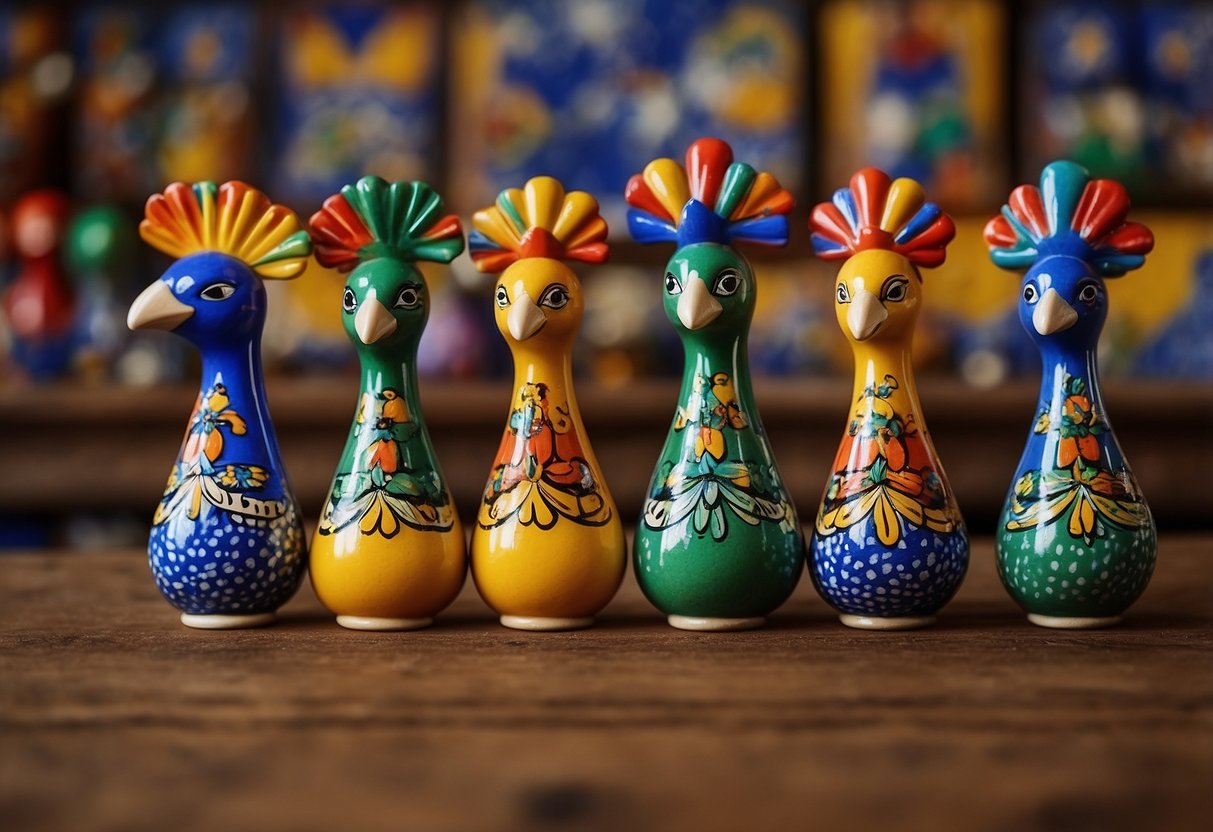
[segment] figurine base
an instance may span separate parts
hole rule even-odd
[[[1029,613],[1027,617],[1030,622],[1041,627],[1055,629],[1096,629],[1114,626],[1122,620],[1122,616],[1096,617],[1050,616]]]
[[[182,613],[180,617],[181,623],[191,628],[213,630],[253,628],[266,625],[275,621],[277,613],[271,612],[264,613],[243,615],[219,614],[196,614]]]
[[[920,616],[885,617],[843,614],[838,617],[842,624],[855,629],[876,630],[906,630],[922,628],[934,624],[936,620],[935,615]]]
[[[765,622],[765,617],[731,618],[705,617],[674,615],[667,616],[668,624],[672,627],[683,630],[705,632],[724,632],[754,629],[762,626]]]
[[[583,629],[590,627],[594,624],[594,617],[542,617],[507,615],[501,615],[500,622],[503,626],[514,629],[534,631],[557,631]]]
[[[421,629],[428,627],[433,623],[433,619],[429,617],[421,618],[398,618],[340,615],[336,617],[336,622],[341,626],[348,629],[364,631],[404,631]]]

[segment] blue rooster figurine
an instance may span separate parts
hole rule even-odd
[[[160,592],[182,612],[182,623],[205,630],[250,627],[272,622],[276,610],[295,593],[305,572],[307,559],[301,517],[286,478],[265,399],[260,346],[267,305],[263,279],[293,279],[306,268],[312,245],[294,213],[245,184],[201,182],[193,185],[176,183],[149,199],[139,233],[147,243],[178,260],[134,300],[128,315],[129,328],[171,330],[197,347],[202,357],[201,389],[182,446],[153,520],[149,544],[150,564]]]
[[[1038,408],[999,523],[997,542],[998,565],[1004,585],[1036,625],[1055,628],[1090,628],[1113,625],[1143,592],[1151,576],[1156,558],[1156,533],[1151,514],[1112,431],[1103,406],[1096,361],[1096,347],[1108,310],[1105,281],[1140,267],[1153,245],[1153,235],[1143,224],[1125,221],[1130,203],[1123,185],[1112,180],[1092,179],[1084,168],[1066,160],[1046,165],[1038,187],[1026,185],[1015,188],[1002,212],[984,228],[993,263],[1008,270],[1027,269],[1020,282],[1019,318],[1042,354],[1043,375]]]

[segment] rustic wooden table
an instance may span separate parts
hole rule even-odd
[[[1213,534],[1163,538],[1156,578],[1123,627],[1103,632],[1056,632],[1030,627],[998,587],[989,540],[977,542],[970,579],[935,629],[902,634],[856,632],[839,627],[807,582],[767,629],[743,634],[689,634],[665,628],[630,581],[594,631],[526,635],[499,628],[470,589],[433,630],[403,634],[356,633],[338,629],[305,589],[272,629],[216,633],[185,630],[155,592],[141,553],[15,555],[0,558],[0,829],[16,830],[622,830],[897,829],[1084,830],[1203,829],[1213,805],[1213,668],[1210,651],[1213,605]]]

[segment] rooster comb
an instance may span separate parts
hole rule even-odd
[[[927,201],[921,185],[910,177],[891,180],[887,174],[877,168],[864,168],[853,175],[847,188],[837,190],[831,201],[818,204],[811,213],[809,224],[812,234],[812,243],[818,256],[827,260],[845,259],[861,251],[874,249],[892,251],[904,256],[916,265],[930,267],[940,266],[945,260],[947,246],[956,233],[953,221],[938,205]]]
[[[327,199],[320,210],[313,215],[309,223],[317,259],[323,265],[346,273],[363,261],[383,257],[409,262],[422,261],[448,263],[464,249],[461,223],[456,215],[445,214],[443,200],[427,183],[416,181],[388,182],[376,176],[366,176]]]
[[[501,191],[494,205],[475,212],[473,219],[474,229],[469,238],[470,252],[475,265],[481,272],[499,272],[518,260],[536,257],[597,263],[605,262],[608,254],[606,221],[600,216],[598,202],[591,194],[581,191],[566,192],[562,183],[551,177],[542,176],[530,179],[522,189],[512,188]]]
[[[1126,221],[1130,201],[1124,186],[1113,180],[1092,178],[1085,168],[1070,161],[1055,161],[1043,168],[1039,186],[1022,185],[1013,190],[1001,213],[986,224],[984,235],[993,262],[1000,267],[1014,270],[1025,269],[1050,256],[1071,256],[1086,261],[1101,277],[1118,277],[1141,266],[1155,243],[1151,231],[1141,223]]]
[[[176,258],[203,251],[215,251],[235,257],[249,266],[262,278],[287,279],[297,277],[305,268],[312,249],[308,234],[303,230],[295,213],[282,205],[274,204],[261,192],[242,182],[232,181],[219,186],[209,180],[191,184],[178,182],[169,185],[162,194],[155,194],[148,199],[139,231],[145,241],[162,252]]]
[[[787,215],[795,201],[770,172],[757,171],[748,164],[733,161],[732,148],[721,139],[706,137],[693,142],[686,151],[685,166],[670,158],[655,159],[629,180],[624,194],[630,207],[628,214],[629,233],[638,243],[673,242],[679,247],[702,242],[711,242],[727,245],[746,243],[769,246],[786,245],[788,237]]]

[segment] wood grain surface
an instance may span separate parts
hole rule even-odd
[[[357,633],[338,629],[305,588],[271,629],[218,633],[186,630],[154,590],[142,552],[14,555],[0,560],[0,830],[318,830],[866,830],[1188,830],[1203,828],[1213,807],[1213,664],[1213,535],[1164,536],[1156,578],[1122,628],[1074,634],[1031,627],[998,586],[990,540],[977,541],[970,577],[935,629],[909,633],[865,633],[840,627],[806,581],[767,629],[741,634],[692,634],[667,629],[630,579],[594,631],[530,635],[500,628],[470,589],[429,631],[395,634]]]

